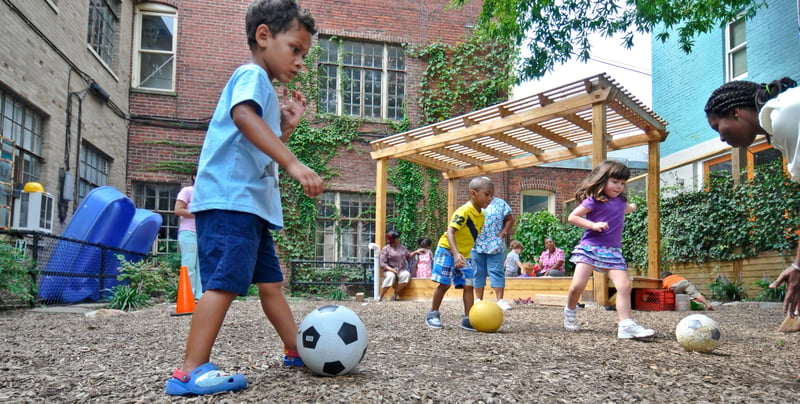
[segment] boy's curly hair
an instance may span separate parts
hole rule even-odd
[[[305,8],[301,8],[295,0],[255,0],[249,5],[246,16],[246,30],[248,45],[252,50],[256,43],[255,37],[258,26],[265,24],[269,29],[272,36],[285,32],[291,28],[296,21],[313,35],[317,32],[315,22],[309,11]]]

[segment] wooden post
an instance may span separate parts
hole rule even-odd
[[[592,167],[594,168],[607,158],[607,145],[606,141],[607,131],[607,124],[606,103],[595,103],[592,107]],[[609,284],[607,275],[603,273],[593,272],[593,289],[595,302],[604,306],[609,304],[609,292],[608,288]]]
[[[743,172],[747,166],[747,148],[741,148],[735,147],[731,149],[731,168],[733,180],[734,184],[738,185],[745,181],[747,177]]]
[[[386,227],[387,185],[387,169],[388,161],[385,157],[377,160],[376,171],[376,189],[375,234],[375,242],[379,247],[383,247],[385,241]]]
[[[648,227],[648,269],[647,274],[649,278],[660,278],[660,213],[659,209],[660,195],[660,149],[658,141],[650,141],[648,144],[648,174],[646,183],[647,191]]]
[[[457,208],[457,195],[456,182],[457,180],[453,178],[448,178],[447,200],[447,205],[448,211],[447,219],[448,223]]]
[[[606,103],[597,103],[592,105],[592,167],[596,167],[601,162],[607,159],[607,144],[606,140],[607,134],[607,122]]]

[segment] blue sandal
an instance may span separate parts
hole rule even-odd
[[[247,384],[245,376],[240,374],[228,375],[222,372],[212,363],[208,362],[200,366],[188,373],[184,372],[179,369],[175,369],[173,377],[168,380],[166,386],[166,394],[183,396],[190,395],[204,395],[217,393],[238,391],[246,388]]]
[[[301,367],[305,366],[303,360],[300,358],[299,353],[295,350],[289,350],[286,348],[284,348],[284,354],[282,358],[283,365],[287,367]]]

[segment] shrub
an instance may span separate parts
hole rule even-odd
[[[36,273],[35,264],[32,259],[24,254],[24,252],[5,242],[0,242],[0,291],[5,292],[0,294],[0,305],[32,302],[36,295],[37,291],[36,284],[34,281]],[[4,302],[3,297],[10,298],[18,302]]]
[[[711,291],[711,295],[712,299],[724,301],[739,301],[747,298],[742,281],[733,282],[724,275],[719,275],[715,281],[708,285],[708,286]]]
[[[755,299],[759,301],[772,302],[781,302],[784,300],[786,292],[786,285],[785,283],[774,289],[769,288],[771,281],[765,277],[758,281],[753,284],[763,289],[761,292]]]
[[[128,285],[124,285],[120,284],[112,288],[112,294],[107,307],[111,309],[130,311],[141,309],[149,305],[149,296],[141,292],[140,288],[134,288]]]
[[[170,266],[168,260],[144,260],[133,262],[126,260],[124,256],[118,254],[117,258],[120,263],[120,271],[119,280],[128,283],[118,285],[111,289],[111,295],[108,306],[109,308],[123,310],[137,310],[148,305],[151,298],[158,298],[174,300],[177,296],[177,286],[178,272]]]

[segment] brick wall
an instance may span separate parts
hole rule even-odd
[[[515,216],[521,212],[521,192],[527,190],[546,190],[555,192],[556,204],[556,217],[570,212],[564,212],[564,202],[574,198],[575,193],[588,174],[590,170],[566,168],[542,167],[538,166],[488,175],[495,185],[495,196],[503,199],[510,205]],[[458,205],[465,203],[469,199],[468,184],[471,178],[457,180],[458,198]]]
[[[154,115],[193,120],[210,118],[222,88],[234,69],[248,60],[250,55],[244,31],[244,17],[249,0],[237,0],[222,2],[172,0],[164,2],[178,9],[177,85],[175,94],[166,95],[132,90],[130,95],[131,115]],[[320,35],[336,35],[343,38],[423,46],[435,40],[453,44],[466,38],[480,10],[481,2],[469,2],[463,10],[444,10],[450,1],[438,0],[421,2],[408,0],[387,2],[363,1],[336,2],[303,0],[301,6],[308,8],[315,18]],[[202,145],[204,132],[157,128],[133,123],[130,130],[129,181],[149,181],[181,183],[185,176],[151,170],[152,163],[160,159],[196,162],[198,157],[166,145],[153,145],[153,141]],[[393,133],[390,126],[377,122],[367,122],[359,129],[365,136],[348,148],[343,148],[330,165],[341,174],[327,183],[326,190],[367,191],[375,190],[375,162],[370,158],[368,140]],[[418,91],[420,78],[425,66],[418,59],[406,58],[406,96],[407,110],[413,126],[419,121]],[[314,105],[306,113],[313,115]]]
[[[127,113],[130,70],[130,60],[132,13],[132,1],[123,1],[119,24],[119,37],[114,62],[108,67],[87,47],[88,1],[44,1],[10,0],[0,5],[0,85],[17,99],[39,112],[44,118],[43,124],[40,180],[46,191],[59,198],[59,169],[66,169],[64,152],[68,152],[70,172],[77,173],[78,127],[78,99],[72,98],[71,134],[69,144],[66,138],[67,103],[68,93],[75,92],[82,96],[81,115],[81,142],[87,142],[112,159],[107,183],[119,189],[125,189],[127,150],[127,122],[96,97],[85,91],[94,80],[110,95],[110,102]],[[54,232],[60,233],[65,225],[55,218]],[[70,204],[69,214],[74,210],[74,204]]]

